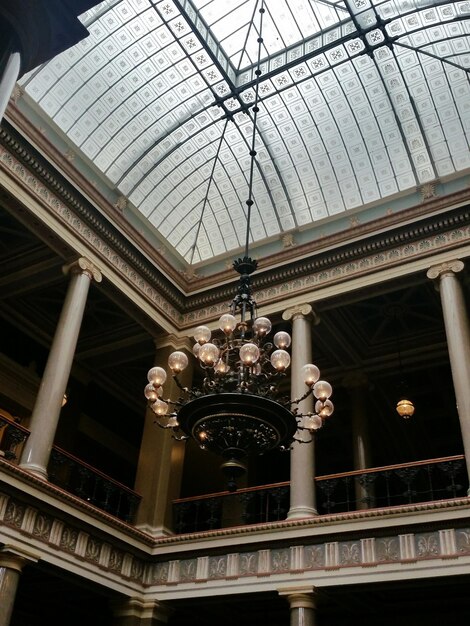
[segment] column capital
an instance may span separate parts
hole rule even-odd
[[[464,268],[464,264],[461,260],[455,259],[456,260],[447,261],[437,265],[431,266],[427,272],[427,277],[432,280],[442,277],[446,275],[455,274],[461,272]]]
[[[21,548],[8,544],[5,544],[0,550],[0,567],[6,568],[21,572],[24,566],[29,563],[35,563],[39,561],[41,555],[30,551],[26,551]]]
[[[304,586],[306,587],[282,588],[277,590],[279,595],[287,598],[291,609],[304,608],[317,609],[316,596],[316,589],[312,586]]]
[[[294,306],[287,309],[282,313],[283,320],[288,321],[293,321],[300,318],[311,318],[313,322],[316,326],[320,322],[320,318],[315,312],[310,304],[305,303],[298,305]]]
[[[63,266],[63,270],[64,274],[83,274],[87,275],[90,279],[98,283],[102,282],[102,274],[100,270],[90,261],[84,257],[80,257],[75,261],[69,264]]]

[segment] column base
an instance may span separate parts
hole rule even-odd
[[[136,524],[135,528],[146,534],[151,536],[153,538],[172,536],[176,534],[165,526],[160,526],[156,527],[148,524]]]
[[[37,465],[33,463],[23,463],[18,466],[22,469],[30,473],[43,480],[48,481],[48,475],[47,471],[44,467]]]
[[[287,518],[288,520],[295,519],[302,519],[306,518],[315,517],[319,515],[316,509],[312,507],[302,506],[298,506],[296,507],[291,507],[288,513]]]

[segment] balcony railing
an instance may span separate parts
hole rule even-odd
[[[6,459],[12,461],[16,461],[18,456],[17,448],[29,437],[29,430],[17,423],[12,416],[8,416],[2,411],[0,414],[0,455]]]
[[[380,508],[466,496],[467,479],[463,454],[405,464],[387,466],[319,477],[315,479],[317,491],[317,505],[319,514],[331,514],[367,508]],[[234,526],[279,521],[285,519],[289,508],[289,482],[260,487],[241,489],[234,493],[227,492],[174,500],[173,505],[174,529],[176,533],[196,532]]]
[[[66,491],[120,519],[132,524],[141,497],[135,492],[79,459],[59,448],[54,446],[52,450],[47,470],[50,481]],[[11,416],[7,416],[1,412],[0,417],[0,456],[9,461],[16,462],[19,456],[19,448],[29,436],[30,431],[16,422]]]
[[[108,513],[129,523],[133,521],[141,497],[135,492],[60,448],[53,446],[48,467],[48,476],[50,481],[60,487]]]

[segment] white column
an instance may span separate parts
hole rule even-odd
[[[155,422],[156,416],[149,407],[146,413],[138,464],[135,489],[142,497],[136,519],[136,527],[155,537],[172,534],[172,501],[179,497],[180,493],[186,444],[172,438],[172,431],[160,428]],[[169,355],[176,350],[187,351],[190,364],[178,378],[184,386],[191,386],[194,358],[189,340],[169,337],[163,342],[156,340],[157,349],[155,365],[162,367],[167,371],[167,381],[164,386],[164,397],[176,400],[183,394],[172,379],[172,373],[167,364]]]
[[[291,453],[290,494],[290,507],[287,519],[300,519],[317,515],[315,492],[315,452],[314,441],[307,443],[293,442]],[[311,327],[313,323],[318,323],[319,319],[313,312],[312,308],[308,303],[285,310],[282,316],[285,321],[292,320],[291,377],[291,398],[295,399],[304,395],[306,387],[301,374],[301,366],[312,362],[312,340]],[[299,411],[304,414],[313,410],[313,397],[311,396],[299,403]]]
[[[7,545],[0,549],[0,626],[9,626],[14,604],[17,589],[23,567],[29,562],[37,562],[38,558],[37,556],[23,551]]]
[[[0,79],[0,122],[3,117],[19,75],[21,67],[21,54],[15,51],[10,53],[5,65],[4,71]]]
[[[47,466],[56,431],[64,396],[72,365],[91,280],[101,282],[101,272],[86,259],[81,258],[63,270],[71,274],[70,282],[55,334],[29,426],[30,435],[24,446],[20,462],[20,466],[41,478],[47,479]]]
[[[463,291],[457,276],[464,268],[463,261],[455,260],[431,267],[427,273],[428,278],[438,281],[442,307],[452,375],[467,467],[467,473],[470,478],[470,331]],[[470,487],[467,493],[470,495]]]
[[[287,598],[290,608],[290,626],[313,626],[317,623],[316,614],[317,605],[313,587],[303,587],[296,589],[278,589],[279,595]]]

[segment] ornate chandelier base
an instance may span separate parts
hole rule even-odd
[[[279,447],[288,447],[293,440],[297,429],[297,423],[289,409],[272,399],[247,393],[217,393],[219,394],[201,396],[191,400],[182,406],[178,413],[179,428],[187,436],[196,440],[202,448],[207,448],[224,459],[221,469],[227,477],[229,490],[236,490],[235,479],[245,473],[246,469],[244,461],[250,454],[258,455]]]

